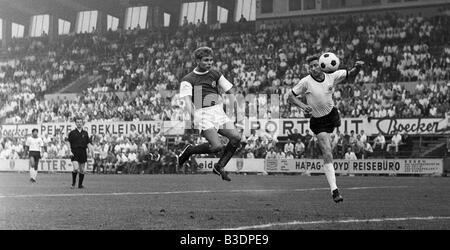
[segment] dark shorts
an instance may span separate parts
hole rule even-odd
[[[333,107],[332,111],[328,114],[319,118],[311,117],[310,122],[310,128],[313,133],[317,135],[318,134],[322,132],[333,133],[335,127],[340,127],[341,123],[339,113],[336,107]]]
[[[29,153],[29,157],[33,157],[36,162],[38,162],[40,160],[41,156],[40,152],[36,151],[30,151]]]
[[[86,148],[73,148],[72,150],[73,156],[71,157],[71,161],[75,161],[81,164],[87,162],[87,155]]]

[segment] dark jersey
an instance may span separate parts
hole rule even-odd
[[[75,129],[71,131],[68,136],[68,140],[70,144],[72,149],[77,148],[82,148],[86,149],[88,144],[91,143],[92,143],[91,138],[90,139],[87,131],[83,130],[81,132],[77,129]]]
[[[202,74],[203,73],[196,72],[192,72],[183,77],[181,81],[180,91],[181,97],[189,95],[193,96],[192,97],[192,101],[197,108],[201,108],[213,106],[220,103],[220,88],[222,88],[225,92],[232,88],[233,85],[219,72],[215,70],[210,70]]]

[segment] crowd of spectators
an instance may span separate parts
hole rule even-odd
[[[272,136],[269,134],[263,134],[258,136],[254,133],[247,138],[247,145],[239,153],[242,158],[286,159],[317,158],[321,155],[321,150],[319,146],[317,137],[308,130],[303,134],[298,133],[295,128],[293,133],[289,135],[287,139],[283,141],[279,141],[277,137]],[[352,160],[379,157],[385,157],[396,156],[399,152],[399,147],[411,142],[407,134],[402,135],[398,134],[388,137],[389,141],[381,134],[374,136],[368,136],[362,129],[358,135],[353,131],[341,133],[338,129],[331,136],[331,141],[332,151],[334,159],[348,159]],[[352,152],[352,158],[347,157]]]
[[[189,133],[182,135],[168,138],[161,133],[153,136],[140,135],[136,130],[132,130],[129,135],[106,135],[96,134],[92,135],[93,151],[94,149],[93,171],[97,173],[165,173],[196,172],[197,160],[190,160],[188,166],[181,169],[177,169],[176,157],[186,144],[200,144],[206,142],[204,138],[195,133]],[[317,158],[322,154],[318,144],[317,137],[308,130],[302,135],[295,128],[285,141],[280,141],[277,136],[267,133],[258,134],[254,131],[248,136],[243,141],[235,156],[240,158],[271,159],[288,159]],[[345,159],[352,160],[379,157],[395,156],[399,151],[399,146],[410,143],[408,136],[396,134],[387,140],[382,134],[375,136],[368,136],[362,131],[357,135],[353,131],[342,133],[337,131],[331,135],[333,158],[338,159]],[[65,137],[61,132],[54,136],[46,135],[42,137],[45,145],[43,149],[42,160],[51,159],[69,159],[69,148]],[[25,147],[25,137],[1,137],[0,142],[0,159],[27,159]],[[194,158],[215,158],[220,157],[220,153],[198,155]]]
[[[120,135],[104,135],[96,134],[92,136],[92,141],[94,153],[94,165],[97,170],[101,169],[102,172],[115,173],[119,172],[126,173],[135,171],[137,166],[145,162],[154,163],[158,166],[151,166],[154,170],[146,169],[152,173],[167,172],[173,172],[176,165],[175,158],[181,147],[186,143],[182,141],[182,137],[177,137],[171,147],[168,147],[167,139],[163,134],[159,134],[152,136],[145,136],[136,132],[136,130],[132,130],[128,136]],[[44,142],[44,146],[42,152],[42,160],[49,159],[69,159],[70,155],[68,143],[64,135],[58,132],[57,135],[51,136],[47,135],[41,136]],[[26,137],[2,137],[0,140],[0,159],[27,159],[25,144]],[[165,170],[162,166],[168,167]],[[179,144],[183,142],[183,145]]]
[[[393,13],[382,15],[352,15],[317,18],[309,22],[285,22],[248,26],[244,29],[222,30],[219,25],[184,25],[177,30],[145,29],[109,31],[103,34],[97,32],[62,36],[51,43],[45,38],[15,39],[8,49],[8,57],[0,61],[0,121],[12,123],[68,122],[77,114],[91,121],[183,120],[187,115],[182,110],[183,103],[177,98],[179,80],[195,67],[191,53],[198,46],[211,46],[215,52],[215,67],[234,83],[239,94],[258,94],[258,107],[271,107],[262,119],[277,111],[283,118],[301,118],[306,116],[303,112],[287,103],[287,92],[307,73],[306,56],[325,51],[334,51],[341,59],[343,67],[350,67],[355,60],[364,60],[366,65],[356,78],[337,86],[333,95],[342,116],[375,118],[392,117],[404,118],[417,117],[441,117],[450,110],[450,48],[446,39],[450,36],[450,16],[446,13],[431,17]],[[142,171],[171,172],[178,170],[172,168],[163,170],[161,166],[175,166],[175,156],[186,143],[202,139],[198,137],[176,138],[170,144],[163,135],[146,138],[141,136],[117,137],[95,135],[96,165],[103,170],[131,172],[142,170],[142,162],[152,162],[153,167]],[[277,137],[269,134],[251,135],[238,155],[245,158],[311,158],[320,155],[316,137],[308,132],[302,136],[295,132],[286,142],[279,142]],[[369,142],[365,134],[333,134],[333,153],[335,158],[357,159],[374,156],[374,152],[398,151],[399,137],[388,143],[381,134]],[[42,95],[84,75],[96,76],[73,100],[45,100]],[[23,148],[24,138],[1,137],[0,142],[0,159],[26,158]],[[54,137],[45,136],[46,146],[43,158],[68,158],[68,149],[62,134]],[[280,105],[270,105],[270,98],[263,97],[268,94],[280,94]],[[400,82],[418,82],[414,85]]]
[[[36,101],[41,100],[45,94],[61,88],[71,81],[76,79],[81,75],[87,73],[85,63],[89,60],[85,58],[71,56],[61,50],[64,48],[63,43],[50,44],[45,36],[40,38],[31,38],[13,39],[11,45],[7,48],[8,56],[4,57],[0,59],[0,118],[7,117],[17,117],[17,113],[32,107]],[[36,120],[36,116],[30,117],[23,116],[12,120],[12,122],[22,122],[22,120]]]
[[[69,119],[76,112],[85,114],[91,119],[105,120],[124,119],[169,119],[172,115],[180,117],[172,100],[157,96],[162,90],[177,92],[179,80],[195,66],[191,54],[197,46],[211,46],[215,52],[215,66],[236,85],[239,93],[269,94],[277,93],[282,96],[281,105],[277,108],[283,117],[304,117],[300,111],[286,103],[285,93],[306,74],[306,55],[333,50],[342,60],[342,67],[350,67],[356,59],[366,61],[366,66],[352,82],[338,87],[335,96],[339,109],[344,116],[365,116],[375,117],[394,116],[405,117],[442,116],[449,107],[448,85],[450,77],[450,48],[445,38],[449,36],[450,16],[445,14],[429,17],[389,13],[384,15],[370,15],[336,16],[316,19],[309,22],[291,22],[276,24],[265,24],[245,30],[225,31],[204,25],[186,25],[175,31],[160,29],[144,29],[109,31],[104,34],[93,33],[77,34],[61,38],[51,45],[28,38],[9,49],[17,64],[9,64],[0,68],[0,91],[3,97],[0,109],[0,117],[7,116],[12,123],[35,123],[41,121],[60,121]],[[35,95],[46,91],[50,82],[64,78],[68,73],[79,75],[86,73],[98,76],[76,101],[45,101]],[[137,101],[132,94],[123,103],[97,97],[97,93],[138,91],[140,95]],[[423,88],[412,91],[397,83],[404,81],[419,81]],[[153,103],[150,99],[161,101],[155,106],[140,104]],[[169,114],[162,114],[160,110],[169,110]],[[358,108],[349,110],[353,106]]]

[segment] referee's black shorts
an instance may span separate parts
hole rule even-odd
[[[335,127],[340,127],[341,123],[339,113],[336,107],[333,107],[333,108],[330,113],[324,116],[318,118],[312,117],[311,116],[310,123],[310,128],[313,133],[317,135],[318,134],[322,132],[333,133]]]
[[[87,155],[86,148],[72,148],[73,157],[72,155],[71,160],[71,161],[75,161],[81,164],[88,162],[87,161]]]

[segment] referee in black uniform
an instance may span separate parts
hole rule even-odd
[[[77,173],[79,173],[79,177],[78,188],[84,188],[83,183],[85,166],[87,161],[87,149],[88,147],[93,158],[93,151],[94,153],[92,142],[89,136],[87,131],[83,130],[83,119],[80,117],[76,117],[75,120],[76,125],[76,129],[73,130],[69,133],[68,138],[69,146],[71,154],[70,154],[73,167],[72,178],[72,189],[75,188]]]

